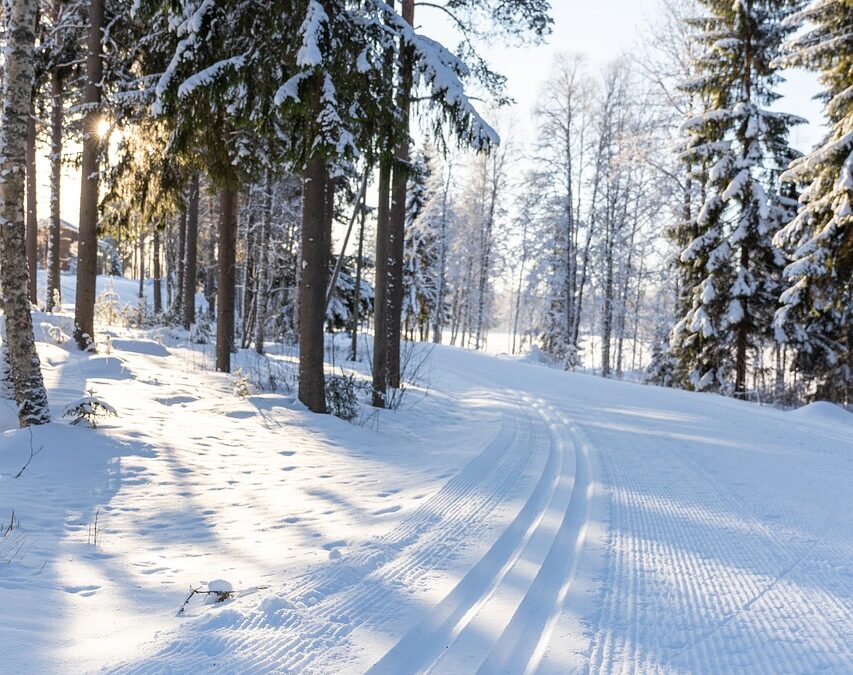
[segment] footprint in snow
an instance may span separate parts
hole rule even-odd
[[[84,597],[88,597],[94,595],[101,587],[97,585],[68,585],[62,587],[62,590],[70,594],[78,595]]]

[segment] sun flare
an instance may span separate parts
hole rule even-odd
[[[108,119],[103,116],[97,123],[95,130],[96,135],[100,138],[106,137],[109,133],[111,129],[110,123]]]

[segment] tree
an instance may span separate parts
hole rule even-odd
[[[542,348],[551,358],[569,368],[577,365],[579,347],[573,340],[574,316],[580,311],[578,287],[581,246],[581,184],[584,168],[584,157],[590,102],[591,84],[582,69],[582,58],[560,55],[556,60],[535,112],[538,128],[535,159],[538,168],[529,178],[534,181],[533,189],[539,191],[539,197],[550,204],[547,228],[554,230],[546,236],[552,241],[552,249],[548,253],[549,277],[547,325],[543,329]]]
[[[184,248],[184,256],[181,262],[183,270],[182,314],[183,326],[188,331],[195,322],[195,296],[197,288],[198,235],[199,217],[199,202],[200,194],[199,175],[195,173],[190,182],[188,197],[187,218]]]
[[[801,12],[786,19],[789,28],[808,21],[809,28],[786,44],[778,65],[803,67],[819,73],[830,131],[813,152],[793,162],[782,178],[804,185],[799,213],[776,235],[776,243],[788,252],[790,262],[784,272],[785,289],[774,322],[778,340],[797,349],[792,368],[806,379],[814,398],[850,403],[853,396],[853,99],[850,76],[853,58],[850,36],[853,31],[853,15],[849,2],[842,0],[814,0]]]
[[[36,0],[14,0],[8,8],[7,21],[7,41],[4,53],[5,67],[2,131],[0,146],[0,215],[3,225],[0,229],[0,281],[5,311],[6,351],[9,363],[14,394],[21,427],[50,421],[49,407],[35,344],[30,306],[25,234],[24,193],[27,130],[33,86]]]
[[[724,0],[702,0],[709,14],[692,20],[696,38],[705,48],[697,64],[697,78],[685,86],[707,103],[705,109],[683,125],[690,139],[684,154],[686,162],[706,167],[703,190],[704,202],[696,217],[694,237],[681,254],[681,260],[708,273],[692,290],[693,305],[676,327],[673,341],[691,387],[698,389],[714,388],[745,397],[749,352],[759,353],[768,326],[759,324],[773,295],[761,281],[776,275],[781,259],[771,241],[779,222],[771,218],[777,187],[774,177],[793,155],[786,142],[789,127],[800,120],[792,116],[771,111],[767,107],[779,97],[775,89],[780,80],[772,61],[778,56],[781,40],[792,30],[781,23],[797,4],[797,0],[782,2],[766,0],[741,0],[732,4]]]
[[[437,309],[438,263],[439,228],[441,212],[440,193],[436,178],[441,179],[441,175],[435,171],[432,165],[435,159],[425,150],[416,154],[411,173],[407,201],[403,264],[403,293],[402,320],[410,339],[414,338],[414,329],[419,328],[421,340],[425,340]]]
[[[442,123],[449,122],[457,138],[477,150],[486,150],[498,144],[499,138],[482,120],[465,95],[461,80],[472,74],[491,94],[504,101],[500,93],[505,79],[488,69],[473,47],[475,37],[493,37],[500,34],[521,38],[531,34],[538,41],[550,30],[549,3],[545,0],[455,0],[451,2],[425,3],[424,7],[437,9],[450,17],[463,36],[461,57],[452,54],[438,43],[423,38],[413,30],[415,0],[402,0],[402,17],[384,9],[386,19],[399,35],[395,100],[396,110],[385,112],[386,127],[383,142],[395,145],[394,160],[390,167],[387,145],[380,163],[379,194],[380,200],[377,221],[376,302],[373,371],[373,406],[384,407],[389,387],[395,388],[400,386],[400,336],[403,286],[402,271],[406,192],[409,168],[409,119],[414,83],[419,80],[428,92],[423,98],[432,102],[437,140],[443,145]],[[391,80],[387,55],[394,48],[385,42],[383,70],[386,86]],[[391,205],[386,226],[386,187],[391,169],[393,173],[391,192]],[[477,26],[486,27],[479,32]]]
[[[67,65],[75,62],[75,55],[78,50],[77,35],[70,27],[75,22],[70,18],[76,16],[77,6],[70,6],[62,0],[53,0],[50,18],[51,26],[50,31],[51,39],[47,45],[50,88],[50,199],[48,236],[47,277],[45,304],[46,311],[52,312],[57,304],[61,303],[60,264],[61,223],[60,212],[63,143],[65,118],[64,108],[69,79],[75,75],[75,67]]]
[[[77,277],[75,304],[75,324],[74,337],[80,349],[91,349],[94,345],[94,312],[96,287],[98,240],[99,162],[100,141],[98,130],[102,119],[100,107],[103,72],[102,35],[104,20],[104,0],[90,0],[88,7],[88,23],[84,97],[83,101],[84,113],[82,122],[83,132],[83,146],[81,164],[81,189],[78,246]]]

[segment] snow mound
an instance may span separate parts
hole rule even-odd
[[[111,379],[118,380],[131,378],[132,374],[126,365],[124,360],[115,356],[99,355],[94,355],[80,362],[80,367],[84,375],[88,378]]]
[[[853,415],[841,406],[825,401],[817,401],[801,407],[795,410],[790,413],[802,419],[820,422],[829,422],[853,425]]]
[[[153,340],[135,339],[112,339],[111,344],[113,349],[125,351],[152,356],[162,357],[166,357],[170,354],[165,346]]]

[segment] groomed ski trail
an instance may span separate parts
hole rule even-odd
[[[535,489],[513,522],[443,601],[436,606],[423,621],[409,632],[368,672],[372,675],[428,672],[444,673],[481,672],[528,672],[536,667],[574,575],[585,535],[593,482],[590,469],[590,445],[577,441],[577,430],[573,433],[558,414],[543,403],[530,401],[531,405],[545,421],[550,435],[548,460]]]
[[[849,639],[853,625],[853,523],[849,509],[849,487],[853,472],[853,437],[840,425],[793,418],[787,413],[727,399],[574,375],[459,350],[438,348],[434,387],[462,402],[469,396],[497,413],[502,421],[494,440],[439,490],[379,539],[348,551],[341,559],[188,620],[182,631],[158,641],[154,656],[120,668],[118,672],[195,672],[206,667],[244,673],[410,673],[698,673],[853,672],[853,653]],[[452,564],[462,556],[468,567]]]

